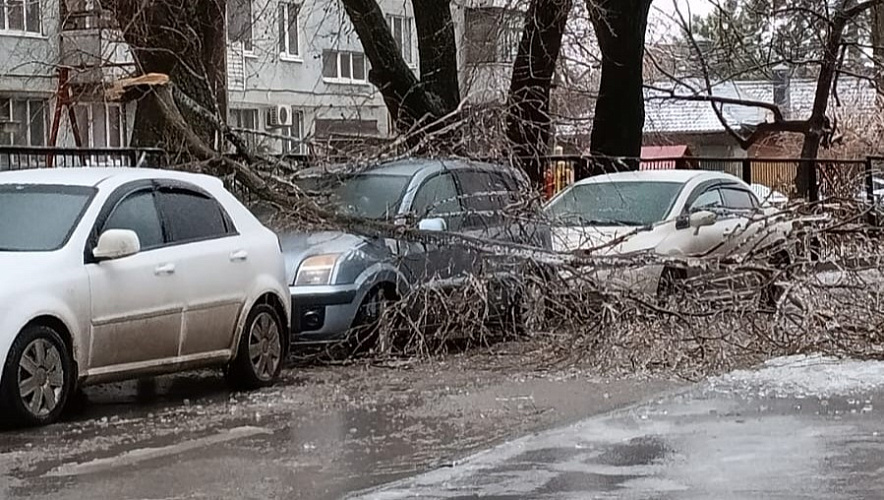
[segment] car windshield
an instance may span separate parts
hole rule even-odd
[[[555,199],[546,207],[545,212],[558,224],[566,226],[604,225],[646,226],[660,221],[665,217],[683,185],[677,182],[631,181],[582,184],[574,186]]]
[[[297,182],[302,189],[313,195],[325,198],[330,205],[339,213],[372,219],[388,219],[396,214],[406,187],[411,177],[402,175],[360,174],[346,177],[331,177],[302,179]]]
[[[72,186],[20,184],[16,185],[0,185],[0,251],[35,252],[56,250],[63,247],[92,198],[95,190],[89,187]]]

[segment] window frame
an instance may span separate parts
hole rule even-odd
[[[280,17],[277,29],[279,30],[279,56],[280,60],[294,62],[303,62],[303,56],[301,52],[301,31],[299,22],[302,3],[293,1],[282,1],[278,3]],[[295,38],[296,47],[293,53],[290,44],[291,41],[290,30],[293,23],[296,31]],[[291,18],[291,11],[293,7],[296,8],[295,16],[293,20]]]
[[[435,216],[445,219],[447,226],[447,231],[460,231],[464,222],[464,207],[461,198],[463,194],[457,178],[454,172],[448,170],[444,170],[433,174],[423,179],[414,189],[409,201],[408,206],[404,211],[404,215],[415,223],[421,220]],[[460,209],[454,212],[443,212],[439,214],[433,214],[430,209],[424,214],[419,214],[416,210],[416,202],[421,191],[428,184],[432,181],[443,176],[448,176],[450,179],[454,188],[455,196],[453,200]],[[401,206],[400,213],[403,211]],[[438,206],[437,203],[432,206]]]
[[[163,233],[163,244],[142,251],[147,252],[199,242],[239,236],[239,232],[223,205],[213,195],[193,184],[181,181],[144,179],[127,183],[117,188],[108,196],[93,223],[84,248],[84,264],[96,264],[100,261],[94,257],[93,252],[103,229],[107,221],[120,203],[132,194],[144,191],[148,191],[152,193]],[[158,194],[164,188],[188,191],[213,200],[221,211],[227,232],[224,236],[220,236],[180,242],[172,241],[172,237],[169,222],[165,217]]]
[[[254,5],[252,0],[237,0],[243,2],[244,5],[248,4],[248,18],[246,22],[248,28],[238,35],[247,39],[245,40],[231,38],[236,35],[232,35],[230,31],[230,24],[231,2],[227,3],[225,28],[227,32],[227,43],[238,43],[242,44],[243,49],[243,54],[248,57],[256,57],[255,48],[254,26],[255,18]]]
[[[13,36],[39,38],[46,38],[43,24],[44,18],[44,12],[42,0],[7,0],[4,2],[0,2],[0,35],[5,36]],[[22,25],[21,29],[10,27],[10,11],[14,8],[12,4],[20,4],[22,11],[21,15]],[[29,21],[31,21],[31,16],[29,12],[30,5],[36,5],[37,11],[36,31],[29,29]]]
[[[282,135],[286,135],[293,139],[281,139],[281,150],[283,154],[294,155],[302,155],[306,154],[306,145],[304,142],[304,125],[305,115],[304,110],[296,108],[292,105],[291,109],[293,125],[284,129]],[[297,129],[297,135],[291,133],[291,132]]]
[[[74,104],[76,114],[80,109],[85,110],[84,117],[77,116],[78,120],[77,124],[81,135],[81,140],[86,139],[83,142],[83,147],[93,148],[98,147],[102,148],[125,149],[128,143],[128,127],[126,109],[122,103],[110,102],[81,102]],[[120,146],[111,146],[110,109],[115,108],[119,109],[119,134]],[[103,144],[96,146],[96,135],[95,124],[96,122],[95,111],[97,105],[101,105],[104,111]],[[80,118],[85,118],[85,123],[79,122]],[[84,132],[88,134],[82,138]]]
[[[328,83],[354,85],[368,85],[368,73],[369,71],[368,60],[363,52],[329,49],[325,49],[322,54],[322,80]],[[325,58],[327,54],[334,54],[336,71],[337,76],[333,77],[325,75]],[[363,61],[363,79],[358,79],[353,77],[354,71],[354,63],[353,65],[354,56],[360,56]],[[343,77],[341,71],[342,65],[341,60],[343,55],[349,56],[349,67],[350,77]]]
[[[738,185],[730,184],[732,185],[723,185],[719,187],[723,204],[722,206],[725,210],[744,212],[749,212],[755,210],[759,207],[759,203],[754,194],[751,190],[747,190]],[[729,206],[725,193],[725,191],[735,191],[743,193],[749,197],[750,207],[735,207]]]
[[[12,132],[0,133],[0,145],[19,146],[28,146],[45,147],[47,140],[47,115],[46,111],[49,104],[48,100],[27,98],[20,99],[10,96],[0,97],[0,109],[5,105],[9,122],[16,123],[17,119],[21,126],[21,130],[24,134],[24,144],[15,144],[16,133]],[[43,109],[41,114],[43,135],[39,144],[33,144],[32,128],[35,104]],[[25,116],[23,120],[18,120],[16,109],[16,104],[25,104]],[[4,137],[8,140],[8,144],[4,141]]]
[[[710,207],[707,204],[704,209],[707,210],[711,209],[720,210],[724,208],[724,199],[720,189],[721,186],[717,185],[713,185],[699,191],[693,198],[687,206],[686,209],[687,213],[693,213],[698,207],[693,206],[703,195],[715,191],[718,195],[720,205]]]
[[[142,246],[138,253],[150,251],[168,246],[169,242],[168,230],[160,213],[157,196],[156,195],[156,189],[151,185],[145,185],[128,191],[117,200],[104,218],[101,224],[101,228],[98,233],[98,237],[107,230],[106,226],[122,204],[133,196],[148,193],[152,198],[158,222],[160,226],[162,242],[160,244],[147,247]]]
[[[225,208],[216,198],[206,191],[188,183],[163,181],[156,183],[155,190],[158,210],[163,223],[164,231],[167,231],[165,247],[178,246],[233,237],[240,234]],[[166,215],[164,194],[169,192],[180,192],[210,200],[219,211],[224,225],[225,233],[221,234],[183,240],[175,240],[174,228],[171,227],[171,219]]]
[[[387,17],[388,26],[393,37],[399,48],[400,53],[408,66],[412,68],[416,68],[414,34],[414,18],[406,15],[388,14]],[[400,30],[401,30],[400,37],[396,37],[395,22],[401,23]],[[407,42],[408,54],[406,57],[406,47],[405,42]]]

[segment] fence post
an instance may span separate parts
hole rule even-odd
[[[744,158],[742,161],[742,180],[747,184],[752,184],[752,163],[750,158]]]
[[[873,226],[877,226],[877,201],[874,194],[873,172],[872,159],[871,157],[866,157],[864,166],[865,168],[865,179],[866,199],[869,205],[868,218],[868,223]]]
[[[807,159],[802,161],[806,165],[805,167],[808,171],[809,189],[808,196],[810,202],[816,202],[820,201],[819,194],[819,188],[817,171],[818,161],[816,160]]]

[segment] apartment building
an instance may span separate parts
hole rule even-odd
[[[368,82],[369,62],[339,0],[228,0],[227,32],[228,122],[234,127],[256,131],[248,139],[263,153],[307,153],[311,148],[343,140],[384,140],[396,133],[379,91]],[[135,72],[132,56],[111,16],[93,0],[8,0],[0,3],[0,145],[122,147],[128,145],[136,104],[106,101],[103,90],[107,83]],[[521,31],[522,13],[506,7],[503,0],[456,0],[452,5],[461,71],[462,95],[472,102],[499,101],[505,94]],[[411,2],[400,0],[378,0],[406,62],[417,74],[419,57]]]

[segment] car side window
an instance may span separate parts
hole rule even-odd
[[[220,204],[208,195],[191,190],[176,188],[161,188],[159,195],[160,204],[163,217],[168,226],[169,234],[171,243],[183,243],[223,237],[235,233]]]
[[[721,195],[719,189],[715,188],[711,188],[699,195],[691,204],[688,211],[693,212],[699,210],[720,208],[723,204]]]
[[[443,214],[459,214],[463,211],[458,199],[459,195],[453,177],[450,173],[443,173],[427,180],[417,189],[412,206],[412,212],[418,220],[431,216]],[[454,230],[460,221],[460,215],[444,215],[450,230]]]
[[[156,206],[154,194],[151,190],[142,190],[131,194],[122,199],[115,207],[103,226],[102,232],[111,229],[125,229],[134,231],[138,236],[142,250],[147,250],[164,245],[163,230]]]
[[[463,203],[467,213],[464,225],[470,227],[481,227],[501,223],[503,219],[501,212],[506,206],[514,202],[516,198],[516,194],[511,187],[512,180],[505,179],[503,175],[497,172],[474,170],[463,170],[456,173],[464,194]]]
[[[722,190],[724,201],[724,206],[729,209],[738,210],[751,210],[756,208],[757,204],[753,195],[748,191],[742,189],[732,188],[723,188]]]

